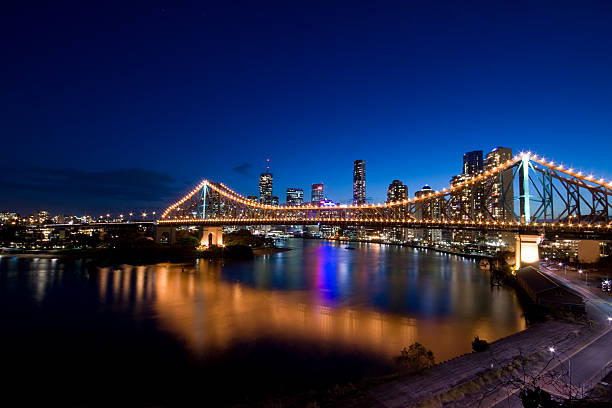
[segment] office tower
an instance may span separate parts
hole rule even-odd
[[[488,210],[495,220],[502,220],[509,221],[514,220],[514,206],[513,200],[514,196],[513,185],[513,176],[512,169],[507,169],[498,176],[489,179],[487,187],[490,187],[490,199],[488,202]],[[487,154],[484,164],[484,170],[488,171],[512,159],[512,148],[497,147]]]
[[[324,198],[324,194],[323,185],[324,184],[321,183],[317,184],[312,184],[311,195],[311,203],[318,205]]]
[[[389,185],[387,193],[387,202],[391,202],[400,201],[408,198],[408,190],[407,186],[403,184],[400,180],[393,180],[393,182]]]
[[[431,199],[429,200],[418,200],[415,204],[415,218],[425,220],[436,220],[440,218],[440,204],[439,199]],[[439,241],[441,236],[440,231],[436,229],[433,230],[424,228],[414,229],[414,236],[430,242]],[[429,185],[424,185],[422,189],[415,192],[415,198],[425,197],[435,192]]]
[[[277,206],[279,205],[279,200],[278,196],[271,196],[269,204]]]
[[[251,196],[247,196],[247,200],[256,202],[258,201],[258,197],[256,196],[255,196],[249,195]]]
[[[288,206],[298,206],[303,204],[303,190],[299,188],[287,188],[286,193],[286,202]]]
[[[365,160],[354,160],[353,183],[353,204],[365,204],[366,198],[366,191],[365,168]]]
[[[272,200],[273,192],[273,176],[271,172],[270,174],[269,167],[269,159],[267,159],[266,172],[261,174],[259,182],[260,203],[267,204],[271,204]]]
[[[475,175],[479,173],[483,170],[483,154],[482,150],[468,152],[463,155],[463,174],[470,175]]]

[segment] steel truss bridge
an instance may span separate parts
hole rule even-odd
[[[522,153],[496,166],[439,191],[404,200],[380,204],[321,206],[308,204],[297,206],[276,206],[251,201],[223,184],[204,180],[183,197],[164,211],[157,225],[178,226],[269,225],[318,225],[390,227],[515,232],[537,234],[549,233],[586,238],[612,238],[612,182],[598,179],[530,153]]]

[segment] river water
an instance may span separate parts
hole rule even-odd
[[[387,374],[393,370],[392,357],[417,340],[433,351],[437,362],[471,351],[471,340],[477,335],[491,342],[526,328],[516,296],[510,288],[490,287],[488,273],[480,271],[476,262],[459,257],[423,250],[376,244],[352,244],[355,250],[345,249],[346,244],[313,240],[289,239],[284,244],[293,250],[255,257],[253,261],[214,262],[203,260],[187,264],[165,264],[142,266],[119,265],[112,268],[87,268],[84,262],[0,256],[0,350],[5,372],[11,373],[7,387],[27,399],[33,397],[69,403],[125,403],[178,405],[199,399],[221,405],[256,401],[262,398],[347,383],[365,376]]]

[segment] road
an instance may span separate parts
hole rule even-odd
[[[572,350],[569,354],[561,350],[556,350],[559,360],[545,372],[549,373],[570,373],[569,379],[573,390],[572,394],[581,396],[599,381],[612,363],[612,333],[610,316],[612,318],[612,304],[610,296],[584,283],[581,278],[566,277],[566,270],[558,270],[541,265],[540,270],[551,278],[560,282],[581,294],[585,298],[588,316],[605,327],[603,332],[586,344],[576,350]],[[511,390],[508,396],[497,401],[488,406],[498,408],[523,407],[518,394],[518,390]],[[541,387],[552,393],[567,398],[569,392],[552,388],[542,383]]]

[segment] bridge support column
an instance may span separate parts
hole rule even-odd
[[[172,244],[176,243],[176,227],[170,226],[165,226],[155,225],[154,239],[156,243],[165,243]]]
[[[208,247],[212,245],[223,246],[223,242],[222,227],[215,227],[205,226],[201,228],[199,236],[200,240],[200,244],[205,247]]]
[[[540,236],[536,235],[528,235],[516,234],[516,243],[515,254],[516,258],[515,269],[516,270],[528,265],[537,265],[539,261],[539,250]]]

